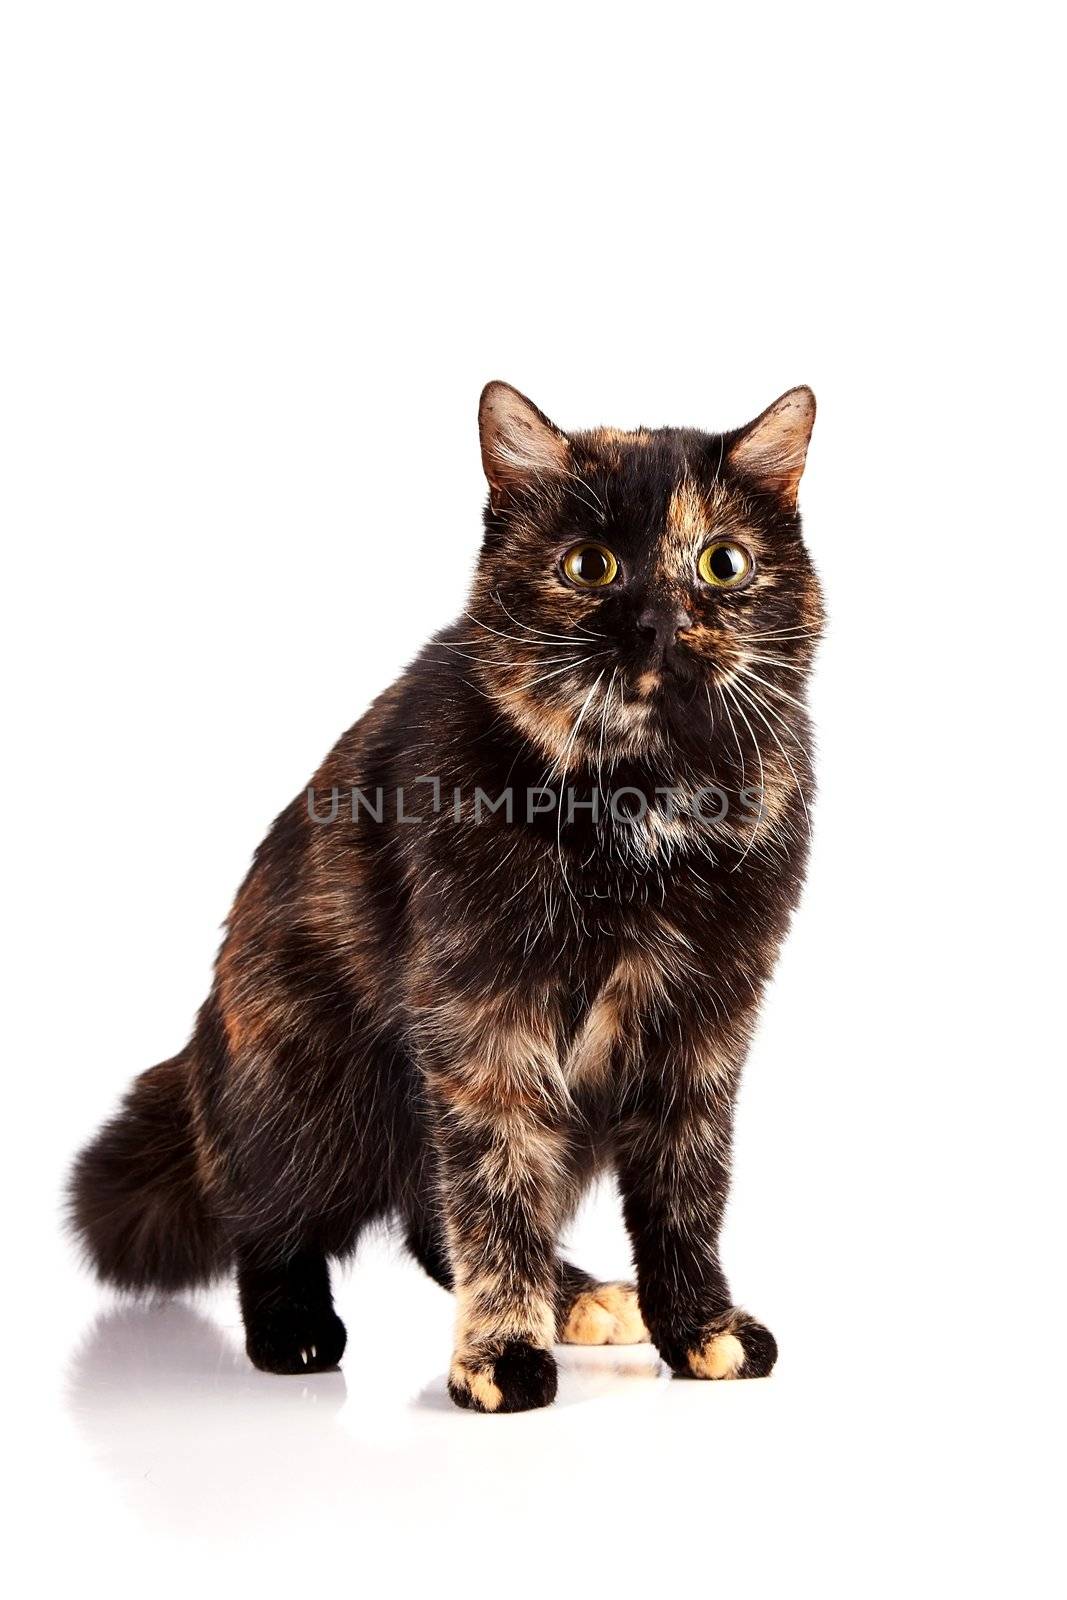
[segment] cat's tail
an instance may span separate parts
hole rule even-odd
[[[70,1221],[88,1259],[100,1278],[118,1288],[138,1292],[154,1290],[175,1291],[208,1282],[227,1266],[227,1255],[221,1230],[206,1204],[199,1173],[190,1099],[189,1050],[139,1075],[116,1113],[75,1160],[68,1191]]]

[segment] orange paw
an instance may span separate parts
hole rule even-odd
[[[628,1345],[648,1342],[649,1334],[639,1310],[636,1290],[632,1285],[621,1283],[597,1284],[579,1295],[572,1306],[559,1336],[561,1343],[589,1345]]]

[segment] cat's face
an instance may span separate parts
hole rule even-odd
[[[823,617],[818,585],[800,535],[796,496],[814,416],[814,398],[807,388],[791,390],[750,426],[721,436],[680,429],[562,433],[516,390],[496,382],[483,392],[480,415],[483,458],[490,489],[484,544],[470,604],[470,623],[462,641],[485,687],[506,713],[552,760],[568,765],[583,760],[692,752],[730,729],[788,717],[789,696],[799,696]]]

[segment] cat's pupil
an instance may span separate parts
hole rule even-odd
[[[724,545],[716,548],[710,555],[709,564],[715,577],[721,581],[730,581],[742,573],[744,565],[741,553],[734,547]]]
[[[608,569],[608,564],[603,552],[592,546],[582,551],[577,563],[579,579],[586,582],[597,582],[603,579]]]

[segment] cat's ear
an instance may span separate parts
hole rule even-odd
[[[488,384],[482,392],[479,408],[479,428],[484,469],[495,508],[510,492],[520,490],[538,479],[568,473],[571,463],[568,439],[530,400],[506,383],[495,381]]]
[[[815,416],[815,397],[810,388],[801,385],[784,394],[740,432],[728,449],[727,460],[730,466],[743,476],[751,478],[775,494],[793,510],[795,505]]]

